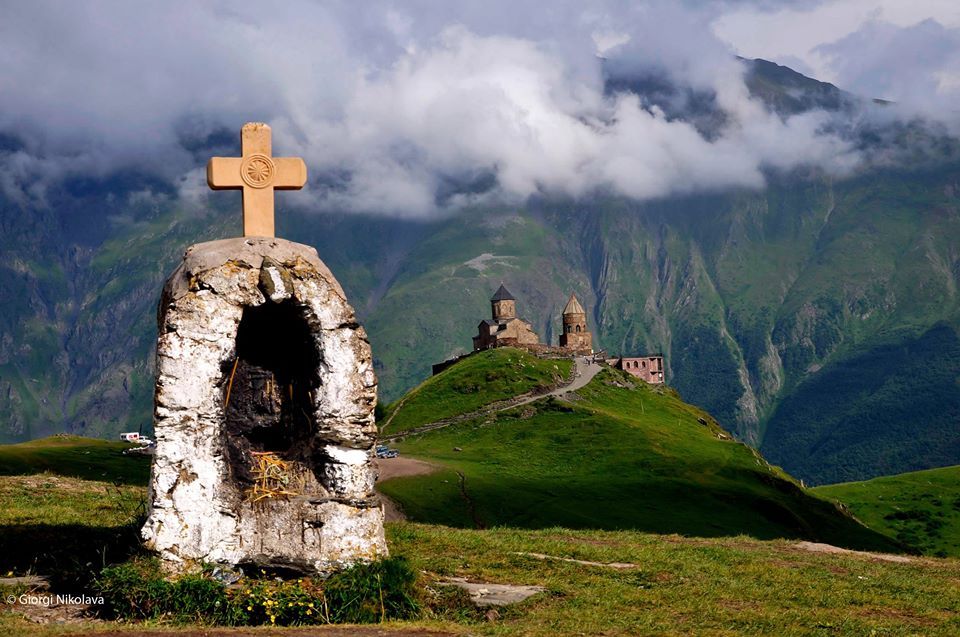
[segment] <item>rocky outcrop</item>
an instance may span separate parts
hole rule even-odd
[[[376,432],[374,417],[376,383],[369,344],[339,284],[312,248],[280,239],[247,237],[193,245],[165,286],[160,304],[155,403],[156,454],[152,473],[149,516],[142,533],[147,545],[174,570],[185,570],[200,562],[322,573],[386,554],[382,508],[373,488],[375,476],[371,461]]]

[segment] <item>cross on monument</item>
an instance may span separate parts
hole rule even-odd
[[[212,157],[207,164],[207,179],[209,187],[214,190],[243,189],[243,208],[244,236],[254,236],[273,237],[275,233],[274,226],[274,190],[300,190],[306,182],[306,165],[300,157],[272,157],[271,128],[265,123],[246,123],[241,130],[242,157]]]

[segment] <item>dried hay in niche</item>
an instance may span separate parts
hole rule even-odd
[[[302,476],[296,476],[292,470],[292,463],[282,460],[273,452],[251,452],[253,459],[253,465],[251,471],[255,481],[254,486],[247,491],[248,499],[254,503],[269,498],[284,498],[301,495],[304,487],[304,481]]]

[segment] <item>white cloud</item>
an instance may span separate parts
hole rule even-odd
[[[316,180],[310,186],[315,207],[414,215],[435,214],[440,208],[490,197],[518,201],[539,192],[579,196],[599,187],[639,199],[677,192],[762,184],[763,169],[813,164],[840,171],[849,169],[857,157],[842,141],[822,133],[823,115],[814,113],[782,121],[749,96],[731,49],[711,33],[716,13],[663,3],[608,2],[590,5],[499,2],[479,4],[392,3],[383,1],[359,4],[287,2],[262,12],[257,3],[21,3],[10,6],[0,27],[0,52],[8,62],[0,68],[0,128],[25,142],[22,150],[1,155],[6,166],[1,187],[22,197],[37,197],[44,184],[74,173],[105,175],[122,167],[144,171],[183,185],[184,195],[197,200],[197,158],[184,147],[184,135],[238,129],[245,120],[266,120],[274,126],[276,154],[303,154]],[[658,68],[680,84],[713,93],[731,121],[718,136],[708,140],[689,124],[671,120],[634,97],[605,95],[597,42],[625,68]],[[442,197],[451,182],[472,182],[487,186]]]
[[[826,0],[818,2],[786,3],[759,7],[751,4],[718,14],[712,25],[714,32],[742,55],[773,60],[823,81],[832,82],[848,90],[861,91],[867,97],[880,97],[891,88],[875,82],[866,82],[850,73],[850,65],[870,66],[892,61],[896,67],[909,69],[909,73],[925,77],[931,72],[918,57],[919,49],[930,48],[929,43],[904,37],[895,47],[891,41],[893,33],[916,31],[921,24],[935,22],[950,32],[960,28],[960,5],[954,0]],[[858,32],[860,48],[851,47],[841,53],[836,43],[849,39]]]
[[[856,31],[834,42],[819,46],[817,50],[828,62],[842,84],[859,93],[889,100],[930,113],[955,111],[957,98],[960,94],[955,78],[960,74],[960,28],[947,28],[935,20],[929,19],[903,28],[880,20],[868,21]]]

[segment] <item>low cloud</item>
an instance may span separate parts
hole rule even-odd
[[[814,51],[824,57],[842,86],[861,94],[893,101],[905,108],[922,114],[947,120],[954,119],[957,113],[957,101],[960,96],[960,29],[947,27],[930,18],[905,28],[877,19],[867,22],[855,31],[835,42],[819,46]]]
[[[830,115],[816,111],[783,119],[748,95],[743,67],[709,29],[716,12],[664,3],[551,4],[503,2],[459,6],[431,3],[334,3],[286,2],[261,12],[259,3],[173,2],[153,5],[120,2],[18,3],[8,7],[0,31],[0,50],[7,62],[0,70],[0,133],[15,141],[0,145],[0,186],[8,197],[41,202],[45,188],[73,175],[108,176],[119,169],[144,172],[178,186],[189,201],[200,196],[198,169],[211,151],[237,153],[236,136],[243,121],[262,120],[273,124],[276,153],[304,155],[311,170],[310,207],[412,216],[434,215],[456,206],[486,201],[521,201],[533,194],[584,196],[599,189],[639,199],[717,188],[762,186],[765,171],[812,165],[843,174],[860,160],[846,141],[825,132]],[[710,137],[633,94],[605,92],[603,56],[622,73],[656,70],[678,85],[713,95],[727,122]]]

